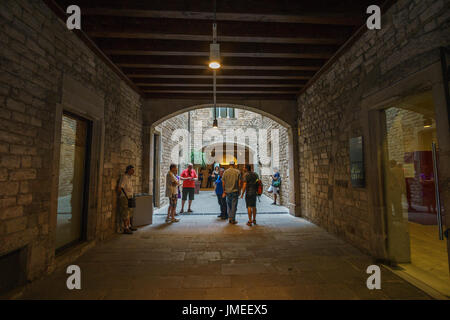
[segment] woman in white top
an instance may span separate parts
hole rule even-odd
[[[132,176],[134,173],[134,167],[130,164],[126,169],[125,173],[121,178],[117,187],[119,194],[120,194],[119,199],[119,209],[120,213],[123,223],[123,234],[132,234],[132,231],[136,231],[138,229],[133,228],[130,221],[133,215],[133,208],[128,208],[128,198],[132,198],[134,195]]]

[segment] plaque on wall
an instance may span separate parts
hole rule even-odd
[[[350,166],[351,182],[353,187],[361,188],[365,187],[365,175],[364,166],[363,143],[363,136],[358,136],[360,137],[351,138],[349,143],[350,147]]]

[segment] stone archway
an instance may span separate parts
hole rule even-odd
[[[286,127],[297,127],[297,101],[293,100],[228,100],[223,102],[219,101],[216,107],[225,106],[232,106],[236,108],[247,110],[264,115],[269,118]],[[152,99],[144,101],[144,125],[149,126],[156,125],[172,117],[185,112],[201,108],[211,107],[211,100],[173,99]]]
[[[299,153],[297,117],[292,116],[292,108],[297,108],[295,103],[288,101],[248,101],[251,105],[243,105],[244,100],[237,103],[217,104],[217,107],[225,106],[250,111],[268,118],[278,125],[286,129],[286,139],[279,142],[280,146],[287,149],[288,157],[287,161],[286,178],[288,194],[288,202],[284,204],[289,208],[290,213],[295,216],[300,216],[300,199],[299,166]],[[159,99],[144,103],[144,125],[147,127],[149,136],[147,139],[149,145],[147,150],[153,150],[153,136],[155,132],[155,128],[163,123],[167,120],[180,116],[189,111],[208,108],[212,107],[211,103],[197,104],[190,100],[173,100]],[[149,154],[150,161],[143,161],[148,164],[148,168],[144,168],[149,174],[149,186],[144,186],[144,189],[153,190],[154,179],[152,174],[155,161],[161,159],[154,159],[152,153]],[[161,181],[155,181],[157,184]]]

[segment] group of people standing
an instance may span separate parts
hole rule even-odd
[[[228,170],[216,165],[210,176],[213,183],[220,210],[220,214],[218,217],[224,220],[228,220],[230,224],[237,224],[236,215],[238,202],[239,198],[245,199],[248,215],[248,220],[247,225],[251,226],[256,224],[256,209],[257,197],[262,194],[263,186],[260,178],[257,173],[253,172],[251,165],[246,165],[242,173],[237,169],[234,161],[231,161]],[[166,190],[165,194],[169,201],[169,205],[166,222],[178,222],[176,210],[178,199],[182,199],[180,214],[184,213],[185,202],[188,201],[188,206],[187,213],[193,213],[191,206],[195,196],[195,185],[198,178],[197,174],[193,167],[192,163],[189,163],[186,169],[178,176],[178,167],[172,163],[166,176]],[[131,234],[138,229],[132,226],[133,207],[130,204],[129,199],[132,199],[134,195],[132,182],[131,178],[134,173],[134,167],[130,165],[126,169],[125,173],[121,178],[118,184],[117,189],[119,193],[119,208],[125,234]],[[271,204],[276,204],[277,197],[281,182],[280,174],[276,171],[272,178],[272,183],[267,192],[274,193],[274,202]]]
[[[224,220],[228,220],[230,224],[237,224],[236,214],[239,197],[244,199],[244,193],[249,218],[247,225],[251,226],[256,223],[256,204],[257,196],[261,194],[257,192],[259,187],[259,192],[262,192],[262,184],[257,173],[253,172],[251,165],[246,165],[243,174],[235,167],[235,163],[232,161],[229,168],[226,170],[217,167],[219,172],[219,176],[215,182],[215,190],[220,208],[221,213],[218,217]]]
[[[213,183],[220,210],[219,219],[227,220],[232,224],[237,224],[236,215],[238,202],[239,198],[243,199],[245,194],[245,200],[248,213],[248,220],[247,225],[251,226],[256,224],[256,208],[257,196],[262,195],[262,183],[257,173],[253,172],[251,165],[246,165],[242,173],[237,169],[234,161],[231,161],[228,169],[221,168],[218,164],[215,166],[213,171],[209,174]],[[169,207],[166,222],[178,222],[176,210],[177,202],[178,198],[182,197],[182,202],[180,214],[184,213],[185,202],[189,199],[188,208],[187,213],[193,212],[191,208],[192,200],[194,200],[195,188],[195,181],[199,179],[190,162],[187,167],[178,178],[177,173],[177,167],[174,163],[170,165],[170,169],[166,177],[166,195],[169,199]],[[277,197],[281,181],[280,173],[276,172],[272,177],[272,183],[268,191],[274,193],[274,202],[271,204],[276,204]],[[179,191],[182,185],[182,192]]]
[[[187,168],[182,172],[180,176],[177,176],[178,169],[175,164],[170,164],[169,171],[166,176],[166,195],[169,199],[169,207],[166,222],[177,222],[180,220],[174,217],[178,215],[176,212],[177,201],[181,196],[182,200],[182,206],[179,214],[184,213],[184,209],[185,203],[188,199],[188,208],[187,212],[190,213],[194,211],[191,208],[192,202],[195,196],[195,183],[198,179],[197,173],[193,168],[192,163],[189,163]],[[181,193],[180,191],[180,186],[183,186]]]

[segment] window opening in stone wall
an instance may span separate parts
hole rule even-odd
[[[216,118],[227,118],[234,119],[235,117],[235,108],[227,107],[217,107],[216,110]],[[214,108],[213,110],[213,115],[214,113]]]

